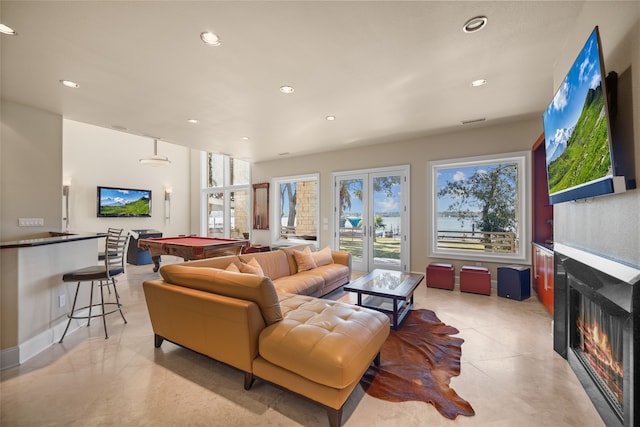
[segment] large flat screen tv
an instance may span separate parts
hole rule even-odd
[[[612,155],[609,110],[604,65],[598,27],[595,27],[543,115],[545,140],[547,174],[550,203],[556,203],[607,194],[614,192],[614,175]]]
[[[97,217],[151,217],[151,190],[134,189],[97,186]]]

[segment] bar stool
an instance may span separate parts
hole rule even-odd
[[[109,228],[106,238],[104,263],[69,272],[63,275],[63,282],[77,282],[75,294],[71,310],[68,316],[68,323],[58,343],[62,342],[69,328],[72,319],[87,319],[87,326],[90,326],[91,318],[102,316],[106,340],[108,337],[106,322],[106,315],[119,311],[125,324],[127,323],[122,311],[117,290],[115,277],[124,273],[124,255],[129,237],[128,233],[124,234],[122,229]],[[81,283],[91,281],[89,305],[77,309],[76,306]],[[103,286],[113,285],[116,302],[105,302]],[[101,299],[100,303],[93,303],[94,282],[98,282],[100,289]],[[92,314],[93,307],[100,307],[100,313]],[[78,314],[86,309],[90,310],[86,316]],[[111,311],[106,311],[105,306],[115,306]]]

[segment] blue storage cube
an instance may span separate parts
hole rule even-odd
[[[530,297],[530,267],[512,265],[512,266],[497,267],[497,296],[518,300],[523,300]]]

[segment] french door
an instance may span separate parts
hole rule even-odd
[[[353,271],[370,271],[377,268],[408,271],[409,247],[408,166],[334,173],[334,234],[333,245],[335,249],[351,253]]]

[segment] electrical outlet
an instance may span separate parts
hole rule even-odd
[[[66,296],[65,294],[61,294],[60,296],[59,294],[59,308],[61,308],[65,306],[66,304]]]
[[[39,227],[44,226],[44,219],[42,218],[19,218],[18,221],[18,226],[21,227]]]

